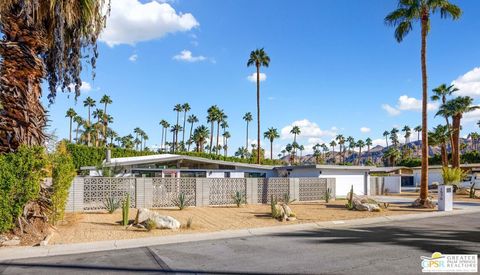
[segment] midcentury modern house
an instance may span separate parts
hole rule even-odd
[[[336,196],[345,196],[350,190],[353,185],[355,194],[369,194],[369,172],[375,167],[358,166],[316,165],[280,166],[271,166],[222,161],[190,156],[170,154],[160,154],[147,156],[105,159],[103,167],[111,170],[116,177],[140,177],[183,178],[294,178],[335,178]],[[101,176],[102,172],[96,167],[83,167],[80,169],[88,171],[90,176]]]
[[[429,185],[436,183],[442,184],[443,183],[442,174],[442,166],[440,165],[430,165],[429,167],[428,178]],[[480,163],[475,163],[477,164],[461,164],[460,167],[463,170],[468,174],[466,175],[473,175],[477,174],[480,175]],[[420,185],[421,167],[414,167],[413,170],[413,174],[416,187]]]

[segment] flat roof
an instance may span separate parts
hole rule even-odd
[[[220,160],[215,160],[204,158],[184,155],[168,154],[159,154],[155,155],[139,156],[134,157],[112,158],[107,164],[104,159],[103,164],[107,167],[124,166],[140,164],[160,163],[165,162],[181,160],[186,160],[211,164],[224,165],[247,168],[252,169],[269,170],[273,170],[276,166],[263,165],[244,163],[238,162],[232,162]],[[97,168],[94,166],[90,166],[86,167],[81,167],[82,170],[87,170]]]
[[[480,168],[480,163],[474,163],[470,164],[460,164],[460,167],[463,168]],[[440,169],[444,166],[440,165],[429,165],[429,169]],[[418,167],[413,167],[412,169],[416,170],[420,170],[421,168],[421,166],[416,166]],[[448,166],[451,167],[451,165]]]
[[[413,170],[413,168],[404,166],[396,166],[392,167],[376,167],[371,170],[371,172],[387,172],[385,173],[396,171],[402,169],[406,169]]]
[[[311,164],[311,165],[281,166],[273,168],[276,169],[322,169],[327,170],[325,169],[336,170],[368,170],[368,171],[376,167],[372,166],[359,166],[335,165],[319,165]]]

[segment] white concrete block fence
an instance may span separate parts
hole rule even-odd
[[[106,198],[113,198],[118,201],[123,200],[129,194],[132,208],[160,208],[175,207],[174,201],[181,193],[185,194],[189,206],[209,206],[234,205],[233,196],[237,191],[244,194],[247,204],[264,204],[269,203],[272,195],[281,202],[285,194],[289,195],[291,200],[302,202],[324,201],[327,190],[329,190],[331,199],[335,199],[336,187],[334,178],[197,178],[166,178],[130,177],[122,178],[100,177],[75,177],[69,192],[69,196],[66,208],[66,212],[80,212],[104,210]]]

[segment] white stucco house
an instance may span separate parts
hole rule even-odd
[[[149,177],[172,177],[181,178],[185,177],[208,178],[265,178],[280,177],[303,178],[307,177],[324,178],[334,178],[336,187],[336,197],[345,197],[353,185],[355,194],[369,194],[369,182],[370,180],[369,171],[375,167],[360,166],[318,165],[273,166],[250,164],[246,163],[222,161],[184,155],[164,154],[147,156],[118,158],[106,159],[103,163],[103,168],[110,168],[115,176],[120,177],[124,176]],[[82,167],[81,169],[88,172],[89,176],[100,176],[102,172],[96,167]]]

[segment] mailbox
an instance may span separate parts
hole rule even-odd
[[[452,211],[453,209],[453,186],[449,185],[440,185],[438,188],[438,211]]]

